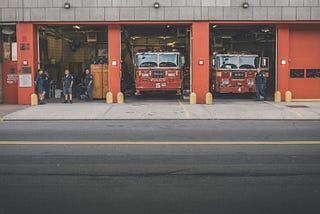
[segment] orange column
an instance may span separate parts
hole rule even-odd
[[[194,22],[192,25],[192,92],[195,92],[197,96],[197,104],[204,104],[206,101],[206,93],[209,92],[209,62],[210,64],[209,55],[209,23],[205,22]]]
[[[31,104],[30,98],[32,93],[36,92],[35,91],[34,77],[37,71],[37,44],[36,39],[37,41],[35,26],[30,23],[20,23],[16,25],[17,34],[18,56],[17,66],[19,78],[18,89],[18,104]]]
[[[114,102],[117,102],[117,93],[121,92],[120,83],[120,78],[121,58],[121,32],[120,25],[109,25],[108,28],[108,54],[109,58],[108,63],[109,63],[108,67],[109,73],[109,91],[112,92]]]
[[[285,97],[285,93],[289,88],[289,50],[290,52],[289,45],[289,36],[290,34],[288,25],[279,25],[278,28],[278,41],[277,47],[278,45],[277,61],[277,65],[278,69],[277,74],[277,90],[281,92],[282,99],[283,101]]]

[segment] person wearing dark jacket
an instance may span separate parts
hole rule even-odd
[[[257,101],[261,101],[265,99],[265,95],[264,88],[266,81],[266,79],[264,75],[260,70],[259,68],[257,75],[256,73],[256,75],[255,79],[256,87],[256,99]]]
[[[45,104],[44,97],[45,99],[45,92],[46,94],[44,87],[44,82],[43,71],[44,70],[40,69],[38,71],[37,77],[36,75],[35,81],[36,89],[38,94],[39,102],[40,106],[42,104]]]
[[[45,94],[45,98],[48,99],[50,98],[49,93],[50,95],[50,88],[53,82],[53,81],[47,70],[45,70],[44,73],[44,81],[43,85],[46,93]]]
[[[89,69],[86,69],[85,72],[86,73],[85,80],[85,84],[87,91],[88,98],[87,101],[92,101],[93,99],[92,92],[92,88],[93,78],[92,74],[91,74]]]
[[[68,95],[69,97],[70,104],[72,104],[72,91],[73,81],[73,77],[70,73],[68,69],[65,69],[65,75],[63,79],[63,90],[65,97],[65,101],[62,103],[67,103],[68,101]]]

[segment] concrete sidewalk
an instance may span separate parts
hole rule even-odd
[[[150,120],[173,119],[171,120],[188,119],[225,120],[243,119],[252,120],[320,120],[320,102],[305,102],[277,103],[266,101],[262,102],[258,102],[250,100],[234,100],[230,99],[226,100],[216,100],[213,105],[189,105],[188,101],[172,100],[139,100],[129,101],[124,104],[106,104],[102,101],[86,102],[76,102],[72,104],[50,103],[45,105],[33,106],[5,115],[2,119],[5,121],[24,121],[43,120],[47,121],[54,120],[110,120],[127,119],[138,120],[143,119]]]

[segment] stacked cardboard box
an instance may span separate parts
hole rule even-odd
[[[93,90],[92,92],[93,98],[100,99],[105,98],[108,91],[108,65],[106,64],[91,64],[90,69],[93,76]]]

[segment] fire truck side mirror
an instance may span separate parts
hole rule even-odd
[[[269,68],[269,58],[267,57],[261,57],[260,60],[260,68],[266,70],[270,69]]]
[[[181,65],[184,66],[185,64],[185,57],[183,56],[181,56]]]

